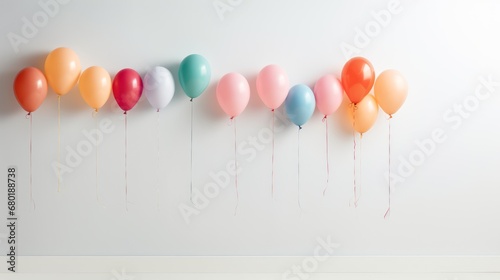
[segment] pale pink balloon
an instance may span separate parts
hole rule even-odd
[[[285,100],[287,96],[290,87],[288,77],[286,73],[283,69],[276,65],[268,65],[261,70],[258,75],[256,81],[257,91],[260,98],[267,107],[274,110],[278,108]]]
[[[217,100],[224,112],[232,118],[242,113],[248,104],[250,97],[250,88],[248,82],[245,77],[238,73],[228,73],[221,78],[218,83],[216,90]]]
[[[317,108],[323,115],[328,116],[335,112],[340,106],[342,102],[343,96],[343,88],[339,80],[335,76],[331,75],[325,75],[319,79],[316,83],[314,87],[314,93],[316,100]]]

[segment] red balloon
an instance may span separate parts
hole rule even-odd
[[[116,75],[113,80],[112,88],[114,97],[120,108],[126,112],[132,109],[136,105],[140,98],[142,94],[143,90],[143,84],[142,80],[140,76],[135,70],[127,68],[119,71]]]
[[[352,103],[357,104],[369,93],[373,86],[375,81],[375,75],[373,67],[371,63],[366,59],[362,57],[354,57],[345,64],[343,68],[341,77],[342,81],[342,85],[348,97]]]
[[[32,67],[28,67],[21,70],[17,75],[14,81],[13,87],[16,99],[23,109],[29,113],[30,113],[38,109],[46,97],[48,89],[47,85],[47,81],[43,73],[39,69]]]

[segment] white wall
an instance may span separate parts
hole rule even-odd
[[[415,141],[430,137],[435,129],[442,129],[447,137],[414,173],[394,188],[391,219],[382,219],[387,205],[387,117],[381,113],[376,124],[363,138],[362,150],[358,142],[358,157],[362,158],[361,178],[362,196],[356,209],[349,206],[352,195],[352,137],[339,128],[340,115],[331,116],[330,142],[332,177],[329,193],[322,197],[325,180],[324,126],[317,112],[301,132],[301,188],[302,212],[297,205],[296,158],[297,146],[296,128],[290,124],[276,135],[276,189],[274,202],[270,194],[271,145],[267,144],[252,161],[244,154],[239,155],[242,172],[239,177],[240,199],[238,213],[234,217],[235,193],[232,183],[186,224],[179,211],[179,204],[189,205],[189,160],[190,102],[179,87],[171,104],[161,113],[160,126],[161,151],[160,176],[156,175],[157,114],[143,97],[129,115],[129,210],[124,207],[124,133],[123,116],[111,98],[99,115],[100,120],[111,119],[114,129],[99,147],[99,181],[102,206],[97,202],[95,194],[95,159],[92,153],[71,173],[64,174],[61,192],[57,193],[57,177],[50,165],[57,160],[57,97],[52,91],[33,119],[33,187],[36,209],[32,209],[29,198],[28,122],[13,96],[12,83],[17,72],[25,66],[41,67],[49,51],[60,46],[70,47],[78,53],[84,69],[95,64],[104,67],[113,75],[122,68],[131,67],[143,74],[150,66],[163,65],[170,69],[176,78],[179,63],[187,54],[200,53],[210,61],[214,75],[209,88],[195,103],[194,177],[195,187],[200,189],[211,181],[210,172],[224,171],[226,163],[233,159],[233,132],[215,99],[215,85],[223,74],[233,71],[242,72],[251,82],[252,95],[249,107],[237,120],[239,142],[248,141],[271,124],[271,115],[255,94],[255,77],[263,66],[274,62],[287,70],[292,84],[305,83],[312,86],[321,75],[332,73],[338,75],[347,59],[340,48],[344,44],[355,45],[356,28],[364,29],[373,19],[372,13],[387,8],[389,1],[229,1],[236,6],[219,18],[212,1],[73,1],[59,5],[59,11],[15,52],[7,36],[10,32],[22,35],[23,17],[31,21],[34,14],[43,10],[37,1],[2,1],[0,7],[2,40],[0,44],[0,130],[0,180],[5,183],[7,165],[16,165],[19,170],[19,255],[312,255],[319,238],[328,238],[340,245],[333,255],[491,255],[500,253],[499,197],[500,135],[497,128],[500,85],[495,84],[491,96],[482,101],[464,118],[447,119],[443,116],[457,104],[475,105],[473,95],[482,77],[500,81],[500,42],[498,34],[500,4],[494,1],[467,2],[463,1],[400,1],[401,11],[364,46],[359,46],[359,53],[372,61],[377,73],[390,68],[398,69],[407,77],[410,87],[408,99],[392,121],[392,143],[393,171],[417,148]],[[89,109],[75,89],[62,99],[61,148],[74,147],[85,139],[81,131],[93,129],[96,124]],[[0,205],[2,215],[6,215],[5,198]],[[160,193],[156,194],[157,178],[161,181]],[[159,196],[160,209],[155,208]]]

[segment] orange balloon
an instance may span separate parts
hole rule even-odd
[[[109,74],[104,68],[97,66],[92,66],[84,71],[81,76],[79,82],[79,89],[82,96],[84,100],[89,106],[97,111],[99,109],[106,103],[110,95],[111,91],[111,79]]]
[[[377,78],[375,82],[374,92],[378,102],[383,111],[392,116],[392,114],[396,113],[405,101],[407,96],[408,90],[408,86],[407,82],[400,72],[393,70],[386,70],[380,74]]]
[[[29,113],[36,111],[40,106],[43,102],[46,97],[48,89],[46,79],[42,72],[38,69],[33,67],[28,67],[21,70],[17,75],[14,81],[13,87],[16,99],[23,109]]]
[[[378,106],[377,102],[375,98],[372,94],[367,94],[356,106],[349,105],[346,111],[348,115],[347,114],[347,118],[350,122],[354,130],[362,134],[368,131],[372,127],[376,120],[378,115]]]
[[[45,72],[48,83],[55,93],[61,96],[67,94],[76,84],[79,78],[81,70],[81,67],[79,59],[76,53],[72,50],[68,48],[58,48],[50,52],[45,61]]]
[[[369,93],[373,86],[375,79],[375,75],[373,67],[371,63],[366,59],[362,57],[355,57],[346,62],[343,68],[341,76],[342,85],[348,97],[352,103],[356,104],[360,102]]]

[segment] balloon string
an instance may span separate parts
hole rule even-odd
[[[33,191],[32,187],[33,183],[32,176],[33,172],[32,163],[33,162],[32,159],[33,150],[32,145],[33,141],[32,132],[32,116],[31,112],[29,113],[28,113],[26,117],[29,118],[30,122],[29,127],[29,133],[30,137],[29,144],[29,155],[30,175],[29,184],[30,200],[33,207],[33,209],[34,211],[36,207],[35,204],[33,197]]]
[[[360,149],[358,159],[359,157],[359,178],[357,186],[359,195],[358,193],[357,201],[359,201],[362,195],[363,191],[363,172],[362,174],[363,169],[362,165],[363,161],[363,133],[360,133],[359,147]]]
[[[300,130],[302,130],[302,128],[303,127],[299,126],[297,134],[297,191],[298,195],[297,199],[299,208],[302,210],[300,198]]]
[[[157,173],[156,171],[157,183],[156,189],[157,197],[157,210],[160,210],[160,198],[159,200],[160,192],[160,111],[158,108],[157,113]]]
[[[127,117],[127,113],[126,111],[124,112],[125,118],[124,116],[125,134],[125,206],[127,213],[128,211],[128,138],[128,128]]]
[[[106,208],[106,207],[101,201],[99,193],[99,152],[98,148],[99,146],[96,142],[95,149],[96,149],[95,156],[95,175],[96,193],[96,197],[97,201],[102,207]],[[98,109],[96,109],[92,112],[92,116],[95,120],[95,129],[98,130]]]
[[[58,166],[57,170],[58,180],[58,192],[62,191],[61,190],[61,173],[60,175],[61,163],[60,158],[61,152],[60,148],[61,140],[61,133],[60,116],[61,112],[60,109],[61,97],[62,96],[58,95],[58,148],[57,146],[58,152]]]
[[[329,185],[330,172],[329,161],[329,145],[328,126],[328,119],[326,115],[325,115],[323,119],[323,122],[325,122],[325,128],[326,134],[325,132],[326,138],[325,140],[326,144],[326,171],[327,173],[326,184],[325,188],[323,192],[323,196],[325,196],[327,190]]]
[[[194,108],[193,110],[194,105],[193,98],[190,99],[191,105],[191,119],[190,138],[190,199],[193,204],[194,204],[193,199],[193,121],[194,113],[193,115]]]
[[[357,108],[355,104],[353,106],[353,133],[352,131],[353,139],[353,157],[354,161],[353,176],[353,182],[354,202],[354,206],[356,209],[357,205],[357,200],[358,202],[357,195],[356,176],[356,144],[355,125],[355,119],[356,115],[355,112]]]
[[[98,204],[100,201],[98,187],[99,186],[98,181],[98,159],[98,147],[97,142],[95,148],[96,148],[95,157],[95,175],[96,193],[96,197]],[[95,121],[95,129],[98,130],[98,122],[97,113],[97,109],[94,111],[93,111],[92,115]]]
[[[389,170],[388,197],[388,208],[385,213],[384,215],[384,219],[386,219],[390,216],[391,204],[391,121],[392,115],[389,115],[388,124],[389,129],[388,142],[388,164]]]
[[[235,188],[237,201],[236,202],[235,212],[234,215],[236,216],[239,204],[239,199],[238,180],[238,172],[237,153],[237,137],[236,122],[234,118],[235,117],[230,118],[233,120],[234,124],[234,151],[235,171]]]
[[[275,179],[275,172],[274,168],[275,162],[275,109],[272,109],[272,115],[273,113],[272,120],[272,197],[274,201],[274,191],[275,185],[274,187]]]

